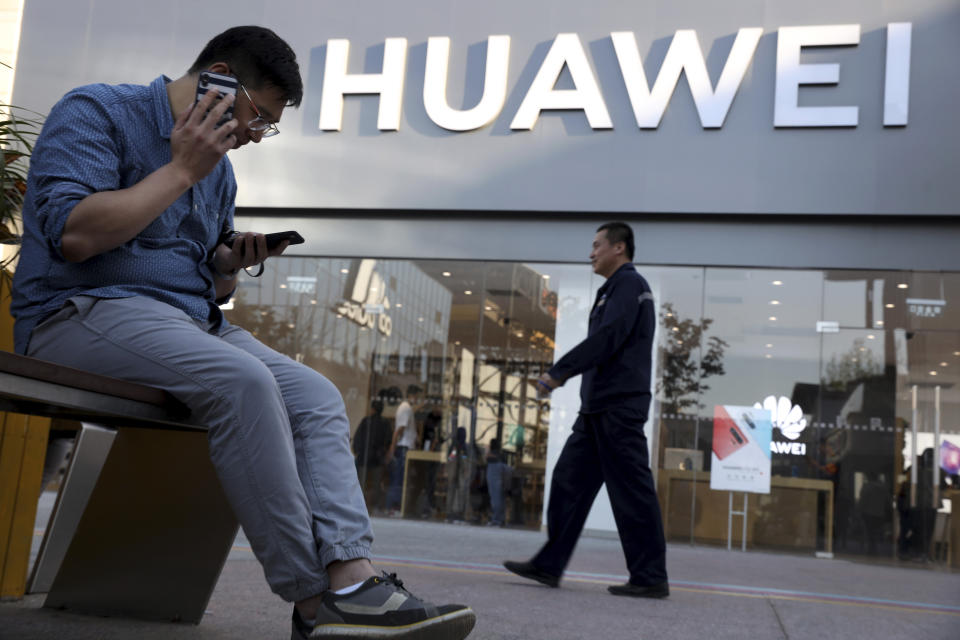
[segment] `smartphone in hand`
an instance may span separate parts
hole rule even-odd
[[[236,96],[239,85],[239,80],[232,75],[220,74],[208,71],[200,71],[196,92],[196,103],[210,90],[215,89],[220,93],[219,100],[228,95]],[[221,126],[233,118],[233,105],[231,104],[224,113],[222,118],[218,122],[216,126]]]
[[[266,242],[268,251],[272,251],[284,241],[289,241],[290,244],[300,244],[305,242],[304,238],[295,230],[281,232],[269,233],[265,235]],[[236,235],[225,241],[226,246],[233,248],[233,243],[240,235]],[[245,244],[241,246],[241,255],[244,255],[245,248]]]

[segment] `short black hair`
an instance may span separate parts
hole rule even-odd
[[[188,73],[197,73],[220,61],[229,65],[232,74],[237,76],[245,84],[254,89],[261,89],[268,84],[279,89],[287,106],[298,107],[303,98],[303,84],[295,54],[292,48],[272,30],[257,26],[238,26],[227,30],[210,40],[191,67]]]
[[[616,221],[606,223],[600,226],[597,231],[605,231],[607,240],[611,245],[621,242],[625,243],[626,257],[631,261],[633,260],[635,248],[633,232],[630,226],[623,222]]]

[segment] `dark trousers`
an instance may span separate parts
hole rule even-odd
[[[643,433],[644,415],[635,411],[615,409],[603,413],[580,415],[553,471],[547,517],[548,541],[531,561],[537,568],[554,575],[562,575],[572,554],[594,500],[601,486],[606,484],[630,576],[630,582],[639,585],[650,585],[667,581],[664,535],[660,510],[649,464],[646,439]]]

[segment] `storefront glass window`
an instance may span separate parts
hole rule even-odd
[[[890,558],[945,555],[947,516],[960,493],[960,275],[942,273],[637,266],[653,290],[658,323],[655,344],[653,401],[646,429],[668,541]],[[422,260],[279,258],[261,279],[243,279],[227,316],[270,345],[330,377],[344,395],[360,475],[371,512],[475,523],[496,522],[494,504],[502,496],[505,525],[540,528],[549,491],[548,475],[574,423],[579,406],[579,378],[573,379],[546,399],[537,398],[534,380],[586,336],[589,311],[601,281],[586,265]],[[718,407],[758,407],[771,410],[770,493],[711,490],[715,416]],[[391,477],[382,442],[393,434],[395,413],[412,385],[422,390],[416,409],[419,443],[407,455],[399,503],[389,504]],[[612,530],[614,523],[595,506],[586,529]]]

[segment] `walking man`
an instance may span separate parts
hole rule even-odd
[[[629,572],[629,582],[608,587],[611,594],[637,597],[662,598],[669,595],[661,514],[649,464],[647,444],[643,431],[650,402],[652,346],[655,326],[655,313],[650,288],[631,263],[634,255],[633,231],[624,222],[611,222],[600,226],[595,236],[590,259],[594,272],[607,279],[599,290],[590,315],[588,337],[564,356],[537,382],[543,393],[548,393],[581,373],[581,410],[553,472],[547,517],[548,540],[533,558],[526,562],[505,561],[504,566],[515,574],[556,588],[572,554],[594,500],[601,486],[606,483]]]

